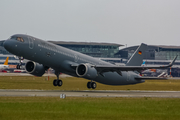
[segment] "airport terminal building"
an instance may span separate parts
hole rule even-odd
[[[171,61],[171,60],[175,58],[176,55],[178,55],[177,59],[175,63],[171,69],[169,68],[167,69],[167,73],[170,73],[171,71],[171,75],[174,77],[180,77],[180,46],[171,46],[155,45],[148,45],[146,52],[144,56],[144,60],[146,65],[168,65]],[[128,58],[132,57],[131,56],[135,51],[138,47],[139,46],[130,46],[132,47],[128,47],[120,50],[125,51],[129,52],[128,53]],[[153,72],[152,74],[154,74]]]
[[[75,51],[77,51],[90,56],[101,58],[115,58],[120,57],[116,54],[119,52],[119,47],[124,46],[120,44],[108,43],[103,43],[87,42],[73,42],[57,41],[48,41],[58,45],[71,49]]]
[[[117,61],[114,62],[121,62],[121,58],[123,58],[127,59],[128,55],[127,51],[118,52],[120,51],[119,48],[124,45],[119,44],[109,43],[104,43],[86,42],[74,42],[56,41],[48,41],[53,43],[67,48],[70,49],[77,51],[90,56],[98,58],[104,58],[104,60],[109,61],[113,58],[113,59]],[[16,59],[12,57],[15,55],[13,55],[7,51],[6,50],[3,46],[3,42],[5,41],[0,41],[0,63],[0,64],[4,63],[1,60],[5,60],[7,55],[9,55],[11,56],[10,59],[10,64],[15,64],[19,61],[18,60],[14,61],[14,60]],[[122,57],[120,53],[122,53],[123,56]],[[13,60],[12,62],[11,60]]]
[[[55,44],[74,50],[90,56],[98,58],[108,62],[115,63],[126,63],[127,61],[132,55],[138,47],[139,46],[134,46],[128,47],[121,49],[122,45],[123,47],[124,45],[111,43],[107,43],[87,42],[76,42],[58,41],[48,41]],[[173,68],[177,68],[176,69],[172,69],[173,72],[171,73],[176,73],[176,76],[180,76],[180,69],[179,71],[180,65],[180,46],[166,46],[158,45],[160,46],[154,45],[148,45],[148,47],[145,54],[144,59],[145,60],[147,65],[163,65],[168,64],[177,54],[178,56],[177,60]],[[0,41],[0,64],[3,64],[7,56],[9,56],[9,64],[15,65],[19,63],[19,62],[20,61],[7,51],[5,49],[3,46],[3,42],[5,41]]]
[[[110,43],[104,43],[86,42],[75,42],[57,41],[48,41],[55,44],[71,49],[82,53],[93,57],[101,58],[105,59],[105,58],[114,60],[125,59],[129,59],[138,47],[139,46],[135,46],[127,47],[123,49],[120,48],[125,45]],[[178,56],[177,60],[180,60],[180,46],[166,46],[158,45],[160,46],[154,45],[148,45],[148,47],[145,54],[144,59],[149,60],[172,60],[177,54]],[[0,55],[11,55],[3,46],[3,42],[5,41],[0,41]],[[4,57],[0,56],[0,59],[4,59]]]
[[[171,46],[155,45],[148,45],[144,58],[144,59],[153,60],[172,60],[177,54],[178,56],[177,60],[180,60],[180,46]],[[126,51],[128,51],[128,58],[133,54],[138,47],[139,46],[130,46],[132,47],[128,47],[121,50]]]

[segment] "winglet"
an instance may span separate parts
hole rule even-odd
[[[7,57],[5,63],[4,61],[4,65],[8,65],[8,61],[9,57]]]
[[[176,60],[178,55],[176,55],[176,56],[173,60],[168,66],[169,67],[170,67],[174,64]]]

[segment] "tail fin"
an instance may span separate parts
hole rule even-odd
[[[144,60],[141,66],[145,66],[145,62]]]
[[[5,63],[4,61],[4,65],[8,65],[9,56],[8,58],[7,56]]]
[[[145,51],[147,47],[147,45],[143,43],[137,48],[137,49],[128,61],[126,65],[127,66],[141,66],[141,65],[143,62],[143,57],[145,53]]]

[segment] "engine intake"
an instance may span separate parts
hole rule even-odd
[[[45,72],[46,68],[41,64],[31,61],[30,61],[26,63],[25,68],[27,72],[27,73],[37,76],[42,76]]]
[[[88,64],[80,64],[76,69],[76,73],[79,77],[83,77],[89,79],[93,79],[97,77],[97,71],[94,67],[90,67],[92,66]]]

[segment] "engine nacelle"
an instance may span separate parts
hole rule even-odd
[[[25,66],[25,68],[27,72],[27,73],[37,76],[42,76],[45,72],[46,68],[41,64],[31,61],[28,61]]]
[[[88,64],[80,64],[76,69],[76,73],[79,77],[83,77],[89,79],[93,79],[97,77],[97,70],[93,67],[92,67]]]

